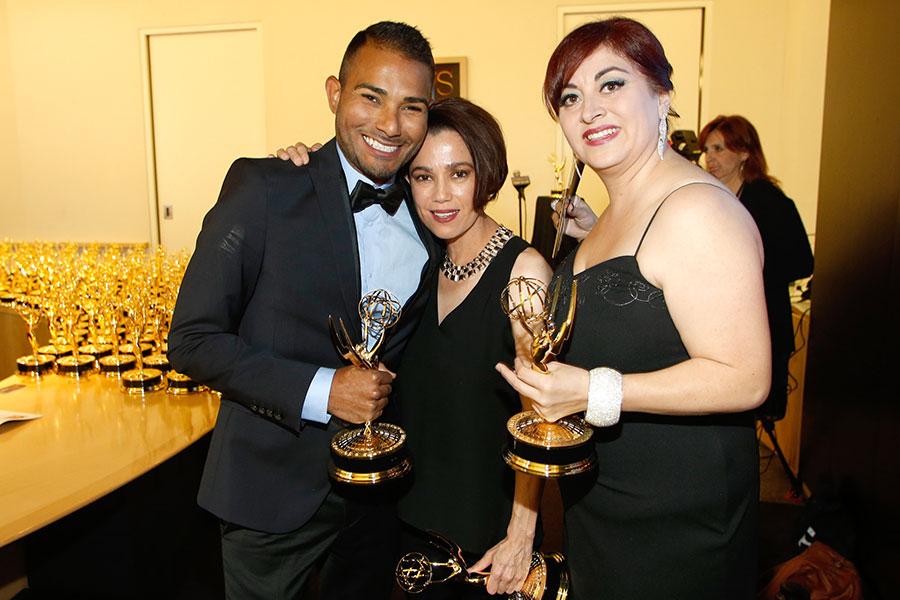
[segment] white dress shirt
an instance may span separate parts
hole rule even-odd
[[[384,211],[380,205],[372,205],[354,214],[359,256],[362,295],[377,289],[384,289],[392,293],[403,306],[418,287],[422,269],[428,258],[427,249],[418,234],[405,201],[393,216]],[[327,424],[331,416],[327,411],[330,388],[336,369],[320,367],[308,388],[301,414],[302,419]],[[378,187],[387,187],[390,183],[379,186],[352,167],[337,144],[337,150],[348,188],[349,194],[360,180]]]

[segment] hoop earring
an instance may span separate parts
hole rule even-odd
[[[659,120],[658,131],[659,129],[659,134],[657,152],[661,161],[664,157],[664,152],[666,144],[667,126],[667,122],[665,117],[661,117]]]

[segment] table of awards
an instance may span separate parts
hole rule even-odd
[[[163,390],[137,394],[125,392],[118,380],[97,374],[76,379],[50,373],[38,379],[27,375],[14,375],[0,381],[0,507],[0,546],[5,545],[65,516],[133,480],[186,448],[213,428],[219,406],[218,394],[208,391],[186,394],[171,394]]]

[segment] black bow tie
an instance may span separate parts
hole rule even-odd
[[[394,184],[389,187],[381,189],[376,188],[369,184],[359,180],[350,195],[351,208],[354,213],[359,212],[374,204],[379,204],[385,212],[392,216],[396,213],[404,199],[405,195],[403,188],[400,184]]]

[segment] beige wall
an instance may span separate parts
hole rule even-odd
[[[509,166],[531,176],[530,199],[552,187],[552,171],[546,157],[555,149],[556,127],[541,106],[540,89],[546,61],[557,40],[557,2],[547,0],[459,0],[438,11],[430,2],[344,0],[339,2],[268,1],[98,0],[7,0],[5,16],[0,8],[0,33],[7,25],[9,67],[5,67],[5,50],[0,42],[0,93],[0,125],[15,122],[17,135],[0,142],[0,159],[10,157],[0,172],[4,220],[0,225],[0,238],[148,241],[149,229],[139,30],[145,28],[255,21],[263,26],[266,88],[268,145],[273,148],[298,139],[323,141],[332,135],[332,119],[324,101],[323,80],[336,71],[344,46],[355,31],[379,19],[397,19],[416,24],[429,36],[437,56],[468,56],[470,98],[494,113],[503,125],[510,150]],[[828,11],[825,0],[711,0],[708,72],[704,80],[704,120],[723,112],[744,114],[758,126],[772,169],[799,207],[809,230],[814,228]],[[490,212],[511,226],[517,224],[515,192],[509,184]],[[613,4],[595,0],[572,0],[569,5]]]
[[[8,32],[8,19],[6,5],[6,0],[0,0],[0,205],[5,213],[9,213],[19,197],[19,181],[17,151],[16,115],[10,59],[10,48]],[[0,225],[0,239],[10,234],[5,226]],[[3,216],[3,222],[8,217]]]

